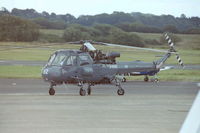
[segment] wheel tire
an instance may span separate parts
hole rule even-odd
[[[85,96],[86,95],[86,91],[82,89],[81,88],[79,93],[81,96]]]
[[[89,87],[87,91],[88,95],[91,95],[91,87]]]
[[[49,95],[55,95],[55,89],[51,88],[49,90]]]
[[[125,92],[124,89],[118,89],[117,94],[120,95],[124,95]]]
[[[149,80],[148,76],[147,78],[146,76],[144,79],[145,82],[148,82]]]

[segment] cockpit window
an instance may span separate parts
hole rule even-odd
[[[54,65],[61,66],[65,60],[68,56],[67,56],[63,54],[57,54],[53,60],[51,64],[52,65]],[[51,60],[51,59],[50,58],[50,60]]]
[[[52,54],[54,55],[51,55],[50,59],[49,57],[48,65],[51,65],[53,61],[55,58],[56,54]]]
[[[78,56],[76,55],[71,55],[63,53],[56,53],[52,55],[49,60],[48,65],[63,66],[71,66],[79,64],[80,65],[91,64],[93,61],[91,57],[89,55],[85,54],[78,54]]]
[[[70,66],[77,64],[77,61],[76,56],[69,56],[63,63],[63,65]]]
[[[92,63],[92,60],[90,56],[86,55],[79,55],[79,64],[81,65],[85,63],[90,64]]]

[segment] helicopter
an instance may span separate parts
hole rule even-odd
[[[92,44],[97,44],[109,46],[117,46],[129,48],[139,48],[137,47],[127,46],[123,45],[113,44],[100,42],[88,41],[89,40],[84,41],[70,42],[76,44],[82,43],[80,50],[58,50],[53,53],[50,57],[47,64],[42,68],[42,76],[44,80],[50,83],[49,95],[55,95],[55,91],[54,86],[64,84],[77,84],[78,87],[80,87],[79,94],[84,97],[86,94],[91,95],[91,86],[99,84],[112,84],[116,85],[117,89],[117,95],[124,95],[125,91],[122,87],[121,83],[122,79],[119,75],[128,75],[132,76],[136,73],[142,75],[155,75],[158,73],[165,62],[171,55],[173,53],[175,53],[180,64],[183,66],[183,63],[174,47],[174,44],[166,33],[165,36],[169,43],[170,49],[166,51],[144,48],[146,49],[159,52],[166,52],[161,58],[155,61],[151,62],[136,61],[122,62],[116,62],[116,58],[120,57],[120,52],[110,52],[105,54],[101,50],[97,50]],[[89,85],[85,90],[84,85],[85,84]],[[143,49],[142,47],[138,49]]]

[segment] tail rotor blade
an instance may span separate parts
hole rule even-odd
[[[167,37],[168,35],[166,32],[164,36]]]
[[[169,38],[168,34],[165,38],[167,41]]]
[[[172,42],[172,40],[170,38],[168,41],[169,46]]]
[[[165,36],[165,40],[166,39],[170,47],[174,47],[174,44],[166,32]]]
[[[179,64],[183,67],[184,67],[183,61],[181,59],[179,55],[175,49],[174,44],[174,43],[170,37],[169,37],[167,33],[163,36],[165,36],[165,38],[167,41],[170,47],[169,51],[172,52],[174,52],[176,56],[176,60],[177,59]]]
[[[184,67],[184,66],[183,62],[178,54],[176,54],[176,58],[181,66]]]
[[[171,47],[175,46],[174,45],[173,41],[170,45],[169,43],[170,47]]]

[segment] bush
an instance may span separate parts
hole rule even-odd
[[[43,29],[65,29],[66,28],[66,24],[64,22],[60,21],[49,21],[48,19],[44,18],[35,18],[37,19],[33,19],[32,21],[37,24]]]
[[[38,40],[38,41],[43,42],[48,42],[52,43],[59,42],[64,42],[63,38],[59,37],[58,35],[48,34],[40,33]]]
[[[182,41],[182,39],[176,35],[171,33],[172,34],[168,34],[172,41],[172,42],[177,43]],[[164,36],[161,36],[160,39],[160,43],[164,44],[168,42],[166,41]]]
[[[30,21],[22,19],[17,17],[7,15],[5,16],[0,16],[0,41],[32,41],[37,40],[39,35],[39,31],[38,26]]]
[[[68,42],[68,41],[72,41],[87,40],[91,40],[91,36],[89,32],[85,29],[84,28],[84,27],[75,26],[71,26],[67,28],[66,29],[63,36],[64,40]]]
[[[163,29],[164,32],[179,33],[179,31],[175,25],[166,25]]]
[[[183,33],[188,34],[200,34],[200,28],[192,28],[190,29],[189,29],[183,32]]]
[[[125,45],[138,46],[143,47],[144,45],[143,41],[142,40],[138,35],[131,33],[124,32],[124,31],[114,26],[109,25],[105,24],[98,24],[92,27],[87,27],[79,25],[72,25],[67,28],[64,33],[63,37],[65,40],[66,41],[70,41],[89,40],[93,40],[102,42],[113,43],[123,44]]]
[[[143,47],[144,45],[144,44],[141,38],[137,35],[133,33],[128,33],[123,31],[119,29],[115,29],[110,32],[113,33],[109,36],[111,36],[111,42],[114,43],[122,44],[126,45],[135,46]]]
[[[158,28],[149,26],[139,23],[121,23],[116,26],[123,30],[127,32],[136,32],[151,33],[162,33],[162,30]]]
[[[146,39],[144,40],[145,44],[150,45],[161,45],[161,44],[158,40],[154,39]]]

